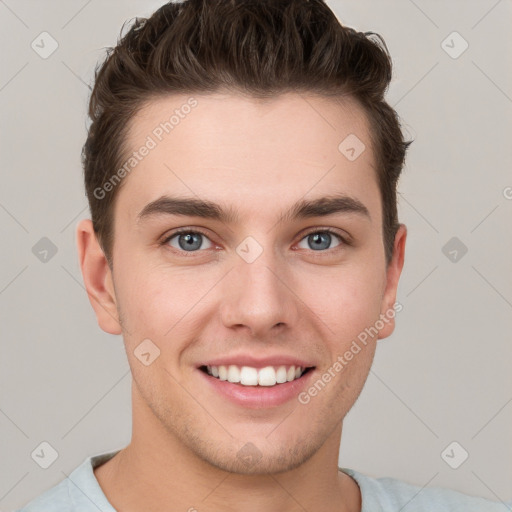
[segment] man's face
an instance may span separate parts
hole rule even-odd
[[[290,470],[310,458],[340,424],[358,397],[370,369],[378,336],[369,339],[340,371],[333,370],[334,363],[349,350],[354,340],[391,308],[394,302],[398,275],[386,266],[383,244],[381,202],[367,122],[357,104],[291,94],[263,102],[231,95],[195,96],[197,103],[160,142],[153,131],[189,98],[183,95],[154,100],[134,118],[126,142],[135,151],[146,143],[148,135],[157,143],[123,182],[115,206],[113,276],[116,302],[134,382],[134,426],[156,424],[203,460],[225,470],[242,473]],[[267,366],[295,358],[312,369],[295,382],[255,388],[229,383],[208,375],[200,368],[212,362],[219,364],[236,360],[251,366]],[[236,215],[236,220],[172,214],[144,207],[165,196],[209,201]],[[280,218],[298,202],[343,195],[353,200],[349,207],[331,214]],[[340,151],[339,144],[352,133],[367,147],[354,161],[351,151]],[[331,380],[314,393],[307,392],[330,369]],[[391,334],[393,321],[387,322],[378,337]],[[249,467],[243,459],[244,449],[254,456]],[[252,396],[234,398],[227,396],[238,391]],[[184,234],[173,236],[177,228],[187,228]],[[352,208],[358,201],[368,212]],[[152,360],[159,351],[159,356],[147,366],[140,359]],[[280,390],[280,386],[291,388],[290,394]]]

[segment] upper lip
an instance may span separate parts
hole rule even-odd
[[[314,367],[314,364],[303,359],[300,359],[295,356],[289,355],[276,355],[264,357],[258,357],[248,354],[240,354],[236,355],[228,355],[212,359],[201,363],[198,367],[205,366],[224,366],[235,365],[240,367],[247,366],[257,368],[263,368],[269,366],[273,366],[277,367],[282,366],[299,366],[303,368]]]

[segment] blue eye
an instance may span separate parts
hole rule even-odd
[[[173,233],[164,240],[161,245],[169,245],[179,252],[191,253],[200,251],[202,249],[209,249],[213,247],[213,244],[206,234],[201,231],[184,228]],[[312,231],[302,238],[299,244],[305,240],[308,245],[307,247],[300,247],[317,252],[326,252],[327,250],[335,248],[341,245],[349,245],[347,241],[333,230],[326,228]],[[335,246],[331,246],[333,236],[339,240]],[[205,239],[207,241],[206,248],[203,243]]]
[[[166,239],[164,243],[168,244],[172,247],[179,250],[180,249],[187,252],[194,252],[200,248],[207,249],[211,247],[202,247],[202,238],[210,241],[205,234],[198,231],[184,230],[175,233]],[[176,238],[178,243],[178,248],[170,242]]]
[[[301,241],[305,240],[309,243],[307,249],[311,249],[314,251],[318,251],[324,249],[330,249],[334,247],[329,247],[332,241],[332,234],[336,237],[341,241],[335,247],[341,244],[344,240],[341,236],[328,229],[324,230],[319,230],[311,232],[305,236]]]

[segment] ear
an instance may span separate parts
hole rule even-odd
[[[398,307],[394,307],[396,300],[396,295],[399,279],[404,264],[405,250],[405,245],[407,233],[407,229],[404,224],[400,224],[395,236],[393,252],[392,258],[386,270],[386,285],[382,299],[381,310],[381,318],[384,318],[384,327],[379,330],[378,339],[382,339],[391,335],[395,327],[395,313],[401,309]]]
[[[119,320],[111,270],[95,234],[91,219],[84,219],[77,225],[76,237],[79,260],[85,287],[91,304],[95,312],[98,323],[102,330],[108,333],[117,335],[122,333],[121,326]]]

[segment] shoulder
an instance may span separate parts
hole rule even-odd
[[[94,469],[114,456],[119,450],[88,457],[63,480],[53,487],[44,492],[15,512],[70,512],[75,511],[86,512],[98,512],[98,508],[103,512],[116,512],[105,496],[94,474]]]
[[[72,504],[69,492],[68,479],[66,479],[44,492],[35,498],[23,507],[15,512],[41,512],[50,510],[53,512],[63,512],[72,510]]]
[[[504,503],[491,501],[481,497],[472,496],[453,490],[440,487],[420,487],[398,479],[388,477],[374,478],[348,468],[339,468],[354,479],[360,487],[362,500],[362,512],[370,512],[376,510],[383,512],[395,512],[399,510],[406,512],[428,512],[432,511],[439,512],[512,512],[512,501]]]

